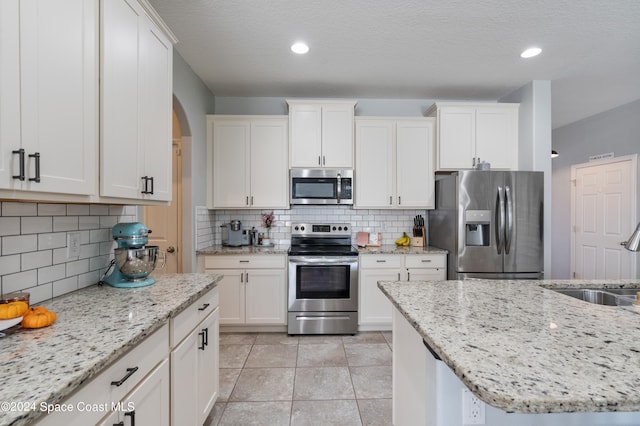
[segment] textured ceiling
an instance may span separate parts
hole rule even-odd
[[[149,0],[180,40],[175,48],[216,96],[331,97],[407,99],[496,100],[532,80],[550,80],[552,91],[552,116],[554,128],[567,124],[640,98],[640,0],[444,0],[402,0]],[[303,56],[293,55],[288,48],[295,40],[305,40],[310,46],[310,52]],[[534,45],[544,49],[540,56],[526,60],[519,58],[520,51]]]

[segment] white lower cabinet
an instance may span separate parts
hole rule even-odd
[[[446,254],[364,254],[359,257],[359,327],[360,331],[377,330],[387,330],[391,328],[392,322],[392,304],[377,286],[378,281],[407,281],[446,280]]]
[[[223,279],[218,284],[220,295],[220,325],[287,325],[287,308],[286,303],[287,291],[286,268],[286,255],[275,255],[261,255],[239,256],[232,255],[206,256],[204,261],[205,265],[205,272],[223,275]]]
[[[218,395],[219,385],[219,329],[218,288],[214,288],[206,294],[200,297],[197,301],[171,321],[171,402],[171,425],[202,425],[213,407]]]
[[[169,425],[169,370],[168,365],[169,325],[166,324],[159,329],[68,398],[61,402],[61,406],[71,407],[70,411],[56,411],[41,418],[37,425],[72,426],[83,426],[97,424],[118,424],[118,420],[112,423],[107,423],[112,419],[123,419],[129,417],[133,421],[134,417],[138,424]]]

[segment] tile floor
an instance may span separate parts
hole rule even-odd
[[[284,333],[220,333],[220,395],[205,425],[292,425],[391,425],[392,369],[391,332],[364,332],[354,336],[289,336]]]

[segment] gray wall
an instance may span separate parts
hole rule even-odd
[[[589,156],[612,152],[618,157],[625,155],[640,153],[640,100],[638,100],[557,129],[553,130],[553,147],[560,155],[552,161],[552,203],[553,207],[552,218],[552,250],[554,254],[552,262],[552,278],[570,278],[570,265],[571,183],[571,166],[588,162]],[[637,271],[640,275],[640,264]]]
[[[195,233],[194,226],[195,206],[206,205],[206,115],[214,112],[215,103],[214,96],[174,48],[173,77],[174,109],[178,115],[183,135],[183,168],[182,172],[183,194],[183,268],[184,272],[196,271],[196,259],[194,255],[194,244],[193,237]]]

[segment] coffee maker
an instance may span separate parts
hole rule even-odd
[[[112,229],[112,236],[117,246],[114,250],[114,258],[111,262],[101,281],[118,288],[133,288],[151,285],[156,281],[148,275],[155,269],[159,248],[158,246],[147,246],[148,240],[148,234],[152,232],[143,224],[138,222],[118,223]]]
[[[223,246],[244,246],[249,245],[249,233],[246,229],[242,229],[241,222],[240,220],[233,220],[228,223],[221,225],[222,243]]]

